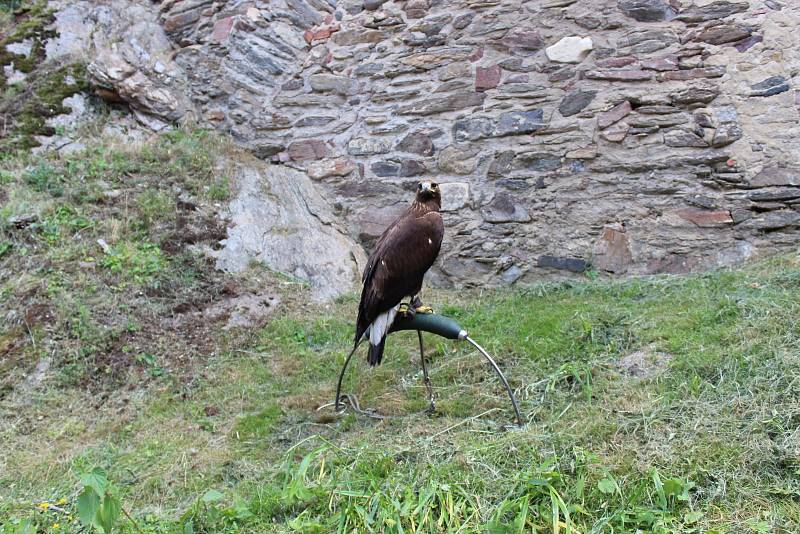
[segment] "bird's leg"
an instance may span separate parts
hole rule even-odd
[[[429,378],[427,368],[424,351],[422,332],[418,330],[418,336],[419,340],[421,364],[422,364],[424,381],[427,392],[428,393],[429,405],[426,411],[429,413],[435,412],[435,399],[431,382]]]
[[[433,309],[429,306],[423,305],[422,301],[421,301],[417,295],[411,300],[411,305],[417,313],[428,314],[434,313]]]
[[[398,310],[398,314],[404,317],[413,319],[417,311],[412,300],[408,304],[404,303],[400,304]]]

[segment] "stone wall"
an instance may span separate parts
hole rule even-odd
[[[442,182],[447,240],[430,280],[441,285],[507,284],[573,275],[589,268],[614,274],[681,273],[740,262],[748,258],[796,246],[800,207],[800,5],[789,0],[713,1],[693,0],[383,1],[285,0],[263,1],[168,0],[135,5],[149,13],[98,52],[88,69],[102,94],[127,101],[143,120],[199,120],[226,132],[260,158],[307,172],[348,232],[367,247],[408,201],[419,178]],[[70,2],[67,9],[97,12],[98,2]]]

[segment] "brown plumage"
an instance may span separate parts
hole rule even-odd
[[[441,197],[437,183],[423,182],[418,185],[415,199],[407,210],[383,232],[370,255],[362,277],[363,285],[355,335],[355,345],[365,334],[370,344],[368,360],[371,366],[381,362],[386,335],[396,315],[398,306],[405,297],[412,299],[420,293],[424,276],[438,256],[444,232],[443,220],[440,213]]]

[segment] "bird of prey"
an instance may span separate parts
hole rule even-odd
[[[438,256],[444,232],[443,220],[440,213],[441,201],[439,186],[431,182],[420,182],[417,187],[415,199],[406,211],[383,232],[370,255],[362,277],[363,287],[359,306],[355,337],[355,347],[365,335],[369,342],[368,363],[373,367],[381,362],[386,336],[398,313],[431,313],[431,309],[422,305],[418,297],[425,274]],[[403,298],[409,298],[409,304],[400,305]]]

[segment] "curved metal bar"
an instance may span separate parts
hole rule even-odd
[[[421,330],[417,330],[419,341],[421,363],[423,371],[424,381],[428,395],[429,405],[427,411],[432,414],[435,410],[435,400],[431,382],[428,375],[427,367],[425,357],[422,332]]]
[[[337,414],[340,410],[340,396],[342,383],[345,372],[353,355],[357,349],[360,345],[364,338],[362,337],[356,344],[347,357],[344,364],[339,376],[337,384],[336,395],[334,403],[335,411]]]
[[[491,364],[501,380],[508,394],[514,409],[517,421],[520,427],[524,426],[521,414],[515,397],[511,388],[502,372],[496,363],[488,353],[476,342],[470,337],[466,335],[465,339],[472,344],[475,348],[479,350],[483,355]]]

